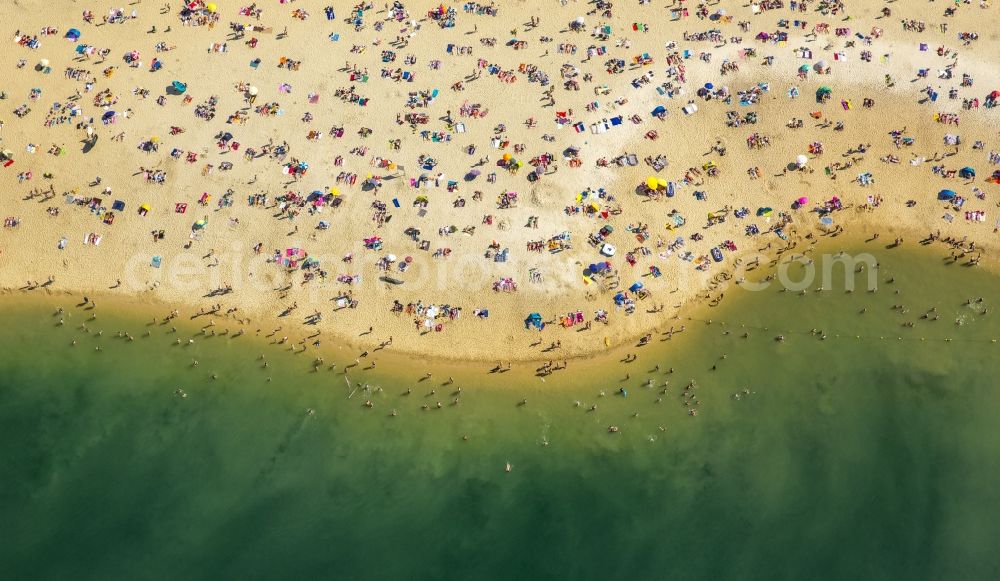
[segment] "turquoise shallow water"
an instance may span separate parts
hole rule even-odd
[[[426,382],[411,364],[351,373],[350,388],[341,373],[325,368],[311,373],[310,354],[293,355],[251,338],[198,337],[192,346],[175,346],[170,331],[124,309],[77,328],[88,316],[67,300],[0,298],[0,507],[5,533],[0,559],[10,579],[259,579],[292,578],[369,579],[991,579],[1000,576],[994,541],[1000,534],[1000,436],[994,428],[1000,405],[996,387],[1000,314],[980,314],[1000,301],[997,278],[957,266],[944,266],[931,254],[884,253],[878,292],[841,293],[842,275],[825,293],[729,292],[731,302],[709,313],[713,323],[687,321],[686,333],[640,348],[640,361],[623,366],[612,353],[541,381],[527,373],[485,374],[478,368],[442,371]],[[688,415],[682,391],[695,378],[698,417]],[[463,389],[459,406],[437,377],[450,374]],[[55,304],[72,312],[65,326],[56,327]],[[941,316],[937,322],[918,318],[933,306]],[[132,332],[134,343],[116,337],[119,328]],[[968,297],[984,297],[984,305],[963,306]],[[181,326],[177,335],[186,339],[197,330]],[[383,388],[356,391],[355,381]],[[266,351],[268,369],[256,358]]]

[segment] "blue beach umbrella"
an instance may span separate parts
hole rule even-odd
[[[953,199],[957,196],[956,192],[951,190],[945,189],[939,192],[938,197],[939,200],[949,200]]]
[[[72,40],[77,40],[81,35],[80,31],[74,28],[70,28],[65,34],[65,38]]]
[[[171,83],[172,87],[179,93],[184,93],[186,90],[186,84],[176,80]]]

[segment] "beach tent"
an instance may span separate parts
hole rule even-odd
[[[975,177],[976,173],[973,167],[966,166],[960,170],[959,174],[961,178],[966,179],[970,179]]]
[[[176,80],[171,83],[172,88],[180,94],[184,93],[187,87],[186,84]]]
[[[637,281],[638,282],[633,283],[629,288],[630,291],[634,293],[639,291],[639,290],[643,288],[643,284],[642,283]]]
[[[75,28],[70,28],[66,33],[64,38],[74,41],[80,38],[81,34],[79,30]]]
[[[524,321],[526,330],[533,327],[541,331],[544,327],[544,323],[540,314],[538,313],[532,313]]]
[[[940,200],[950,200],[954,199],[957,195],[954,191],[946,189],[939,191],[938,198]]]

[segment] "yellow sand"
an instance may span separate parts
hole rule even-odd
[[[419,28],[404,49],[388,46],[406,23],[386,22],[381,32],[372,27],[386,16],[381,5],[365,13],[365,26],[359,33],[343,20],[350,12],[338,2],[336,21],[325,20],[322,2],[259,2],[264,11],[259,22],[237,14],[240,4],[219,1],[220,23],[213,28],[181,26],[175,1],[166,14],[161,3],[143,2],[123,7],[139,16],[122,24],[87,25],[79,15],[87,7],[100,19],[116,3],[22,0],[0,3],[8,43],[0,53],[2,144],[17,161],[0,172],[0,216],[20,218],[21,226],[0,231],[0,286],[9,289],[42,285],[49,291],[135,293],[197,311],[218,305],[260,328],[298,334],[320,330],[326,343],[344,340],[366,346],[392,338],[391,348],[442,357],[505,360],[573,357],[620,345],[655,329],[662,331],[694,302],[714,302],[758,251],[768,258],[787,244],[767,231],[781,211],[790,212],[792,244],[820,231],[814,204],[838,195],[850,208],[832,215],[848,236],[864,238],[877,231],[882,245],[901,235],[909,246],[933,231],[993,247],[997,185],[984,183],[994,169],[986,157],[997,145],[999,108],[962,111],[961,98],[982,98],[1000,85],[994,56],[1000,53],[996,8],[964,4],[953,18],[941,15],[951,3],[891,2],[892,17],[878,18],[882,3],[851,2],[848,21],[813,11],[794,16],[787,8],[752,15],[742,1],[713,4],[733,18],[728,24],[690,16],[672,23],[663,3],[615,2],[612,19],[601,19],[583,2],[503,2],[497,18],[464,13],[459,2],[457,26],[444,30],[425,17],[436,2],[406,3]],[[321,190],[337,186],[345,203],[316,215],[278,220],[278,208],[247,207],[247,195]],[[83,154],[86,132],[72,124],[43,127],[46,112],[55,100],[64,104],[85,83],[64,77],[66,67],[89,69],[97,81],[78,101],[86,117],[95,117],[96,146]],[[586,238],[608,223],[621,287],[584,282],[583,268],[602,259]],[[412,315],[390,313],[393,300],[462,307],[461,319],[442,322],[444,331],[418,332]],[[673,182],[711,160],[721,175],[678,190],[677,196],[650,202],[635,192],[651,174]],[[484,72],[459,92],[449,87],[475,71],[479,57],[509,70],[530,62],[549,75],[545,89],[518,71],[516,83],[505,83]],[[694,53],[686,62],[686,94],[670,100],[653,89],[666,78],[665,44]],[[698,99],[694,92],[708,81],[736,92],[767,81],[770,90],[751,108]],[[620,212],[605,220],[564,213],[584,188],[606,188]],[[319,261],[329,278],[302,284],[302,271],[264,262],[275,249],[300,248]],[[274,141],[311,167],[305,177],[290,184],[278,161],[265,157],[248,163],[242,152]],[[656,245],[687,237],[683,250],[701,256],[726,239],[740,248],[703,272]],[[284,115],[264,118],[250,109],[246,124],[226,124],[227,116],[247,106],[240,82],[260,88],[255,105],[278,101]],[[961,134],[959,153],[941,161],[948,169],[977,168],[975,182],[933,175],[931,157],[956,151],[942,143],[944,133]],[[423,153],[441,162],[429,173],[459,182],[458,190],[409,188]],[[65,194],[127,202],[111,226],[84,207],[65,204]],[[376,260],[390,253],[414,261],[398,287],[380,282]],[[641,279],[651,294],[630,316],[613,308],[612,295]],[[804,18],[810,24],[779,45],[753,40],[758,31],[775,32],[778,18]],[[371,166],[377,155],[406,168],[376,194],[360,187],[367,175],[394,173]],[[580,309],[590,321],[599,308],[610,312],[610,324],[560,329],[556,317]],[[822,170],[860,142],[872,145],[860,161],[830,180]],[[92,97],[105,88],[117,95],[118,122],[103,126]],[[570,231],[573,248],[556,253],[526,251],[526,243]],[[529,184],[527,160],[546,151],[556,155],[555,172]],[[227,53],[209,53],[209,45],[227,41],[230,21],[272,28],[228,42]],[[605,61],[646,53],[654,64],[614,75],[605,72]],[[45,25],[59,29],[37,51],[11,43],[15,30],[34,35]],[[968,201],[950,224],[936,195],[943,187],[957,191]],[[822,141],[826,153],[809,161],[804,171],[781,172],[814,141]],[[685,42],[682,35],[718,27],[739,43]],[[746,206],[751,216],[705,228],[708,212]],[[73,60],[78,42],[111,49],[107,62]],[[405,108],[407,92],[436,89],[441,93],[428,108]],[[154,102],[174,79],[187,83],[191,104],[169,94],[163,107]],[[580,91],[564,90],[559,68],[566,63],[579,68]],[[638,167],[596,167],[596,160],[635,152]],[[727,110],[758,113],[756,125],[725,127]],[[365,107],[339,101],[333,92],[351,85],[371,102]],[[934,78],[954,58],[937,56],[939,45],[960,53],[952,80]],[[193,109],[213,95],[219,98],[215,120],[196,119]],[[799,67],[825,59],[831,74],[796,79]],[[241,145],[237,152],[220,153],[213,136],[228,130]],[[541,335],[524,330],[523,320],[535,311],[551,322]],[[526,163],[516,176],[494,165],[506,151]],[[555,126],[555,112],[571,110],[587,131]],[[600,135],[589,131],[590,124],[621,114],[625,123]],[[916,146],[896,150],[887,132],[905,127]],[[412,84],[379,78],[382,67],[415,72]],[[374,199],[386,204],[392,220],[379,229],[372,220]],[[427,112],[431,121],[413,131],[395,116]],[[166,185],[146,184],[139,167],[166,170]],[[492,241],[511,251],[505,264],[483,257]],[[965,71],[976,81],[950,101],[947,92]],[[499,210],[494,200],[504,191],[519,192],[517,207]],[[770,138],[771,147],[751,151],[744,142],[753,131]],[[491,284],[503,276],[517,281],[517,293],[494,293]],[[490,110],[486,118],[458,118],[464,102]],[[505,124],[508,149],[493,149],[489,143],[499,123]],[[358,308],[337,310],[332,299],[351,289]],[[658,174],[640,160],[663,153],[670,165]],[[368,69],[369,82],[349,81],[345,63]],[[450,133],[449,143],[425,142],[418,133],[425,130]],[[421,251],[403,230],[417,226],[431,250]],[[671,209],[685,216],[687,225],[669,232],[665,227]],[[905,17],[928,21],[925,33],[903,31]],[[961,114],[959,127],[934,122],[938,111]],[[626,265],[623,254],[645,244],[652,253]],[[875,25],[885,32],[867,48],[853,33],[868,34]],[[355,186],[333,184],[340,170],[360,174]],[[833,88],[832,101],[818,105],[813,95],[821,84]],[[648,223],[650,239],[640,243],[626,227]],[[918,104],[928,83],[941,93],[936,104]],[[567,147],[580,148],[581,167],[572,167],[562,156]],[[121,58],[130,50],[141,51],[142,67],[130,68]],[[607,42],[589,36],[600,23],[615,31]],[[480,158],[489,155],[475,182],[462,179]],[[634,90],[630,80],[655,70],[653,83]],[[865,189],[852,181],[861,172],[871,172],[877,182]],[[233,207],[218,209],[216,204],[228,188],[235,190]],[[361,274],[361,283],[350,287],[334,280],[340,274]],[[830,23],[830,34],[805,37],[817,21]],[[281,56],[303,62],[296,72],[276,66]],[[382,251],[363,249],[363,238],[381,236]],[[448,110],[467,130],[458,134],[443,120]],[[318,310],[324,318],[316,327],[302,327],[303,319]],[[986,210],[985,223],[964,220],[967,210]],[[447,45],[472,46],[472,55],[448,55]],[[968,47],[956,39],[960,31],[983,35]],[[156,136],[158,152],[141,152],[138,143]],[[739,62],[739,71],[720,76],[723,59]],[[195,220],[209,220],[198,239],[189,238]],[[607,46],[607,54],[586,59],[589,45]],[[662,123],[649,115],[661,103],[670,113]],[[425,216],[412,204],[419,194],[429,198]],[[585,16],[584,32],[566,31],[577,16]],[[103,236],[99,247],[81,243],[89,232]],[[776,210],[770,222],[753,214],[764,206]],[[84,34],[76,43],[62,37],[71,26]],[[868,196],[881,196],[879,208],[862,210]],[[700,109],[689,117],[680,110],[691,98]],[[396,62],[381,63],[381,50],[396,50]],[[562,42],[576,44],[576,55],[558,54]],[[51,189],[57,194],[45,202],[29,193]],[[229,295],[204,296],[225,284],[234,287]],[[728,148],[726,157],[709,150],[718,139]],[[753,239],[743,235],[750,222],[763,232]],[[819,110],[832,126],[820,128],[812,113]],[[755,47],[756,57],[739,58],[740,47]],[[22,119],[12,113],[22,103],[33,109]],[[165,62],[162,71],[148,72],[153,57]],[[528,42],[521,51],[505,45],[512,38]],[[342,124],[345,137],[336,140],[327,131]],[[746,169],[759,166],[763,177],[751,181]],[[851,37],[835,37],[833,29],[850,26]],[[43,58],[49,60],[50,75],[34,69]],[[663,270],[660,278],[645,277],[651,264]],[[879,161],[889,153],[901,158],[898,166]],[[800,195],[811,199],[804,208],[790,209]],[[812,60],[797,57],[799,47],[812,48]],[[542,282],[529,283],[529,269],[541,271]],[[930,78],[911,81],[923,67],[931,68]],[[296,8],[310,11],[305,21],[290,16]],[[803,129],[785,127],[791,118],[804,119]],[[45,153],[54,144],[66,149],[60,157]],[[439,247],[452,250],[448,258],[431,257]],[[555,353],[540,351],[556,340],[563,346]],[[489,319],[473,317],[476,308],[489,308]],[[541,17],[540,26],[525,30],[530,16]],[[860,61],[861,49],[873,52],[873,63]],[[987,192],[984,202],[971,195],[974,186]],[[650,32],[633,32],[632,22],[645,23]],[[43,90],[37,102],[27,98],[34,86]],[[157,41],[177,49],[155,54]],[[554,108],[542,93],[554,85]],[[133,95],[135,87],[150,90],[146,100]],[[153,242],[153,230],[165,230],[166,240]],[[305,138],[310,129],[325,134],[318,141]],[[34,177],[19,184],[16,175],[26,170]],[[185,152],[178,161],[168,155],[175,146]],[[918,155],[929,159],[917,167],[907,163]],[[188,203],[187,213],[174,213],[175,203]],[[875,99],[875,108],[861,108],[865,96]],[[183,161],[189,151],[199,154],[196,164]],[[152,207],[148,216],[136,214],[141,203]],[[196,203],[206,191],[212,198],[206,207]],[[149,266],[153,255],[162,257],[161,269]],[[320,219],[333,223],[329,230],[315,229]],[[892,74],[896,86],[887,89],[883,75]],[[368,147],[365,157],[349,153],[355,147]],[[707,202],[694,199],[694,190],[707,192]],[[253,36],[260,40],[255,50],[243,44]],[[786,95],[793,85],[802,93],[796,100]],[[848,53],[847,62],[834,60],[836,50]],[[538,229],[526,227],[530,216],[538,216]],[[739,32],[738,21],[750,21],[749,32]],[[702,51],[713,53],[710,63],[697,59]],[[441,237],[439,229],[453,226],[456,233]],[[479,42],[495,36],[496,47]],[[970,148],[980,138],[986,149]]]

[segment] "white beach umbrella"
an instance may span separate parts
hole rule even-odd
[[[256,86],[250,86],[247,92],[248,92],[249,95],[254,96],[258,94],[259,90]]]
[[[806,155],[798,155],[796,159],[796,162],[799,167],[802,167],[806,165],[808,161],[808,159]]]

